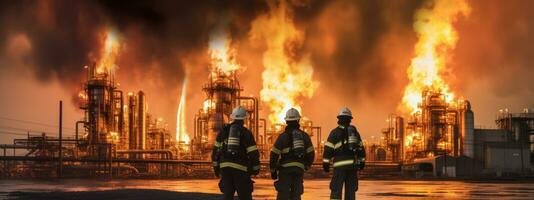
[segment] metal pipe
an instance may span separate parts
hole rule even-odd
[[[266,145],[267,141],[266,125],[266,120],[264,119],[260,119],[258,120],[263,122],[263,145]]]
[[[62,161],[63,157],[62,152],[62,116],[63,112],[62,107],[62,101],[59,101],[59,148],[58,146],[59,150],[58,169],[58,177],[61,178],[62,176],[62,167],[63,169],[62,163],[63,165]]]
[[[118,132],[122,134],[123,133],[124,111],[123,107],[124,107],[123,95],[123,91],[121,90],[114,90],[113,92],[119,93],[120,101],[120,112],[118,126]]]
[[[119,154],[167,154],[168,157],[171,158],[173,157],[173,152],[169,150],[165,149],[155,149],[153,150],[117,150],[116,153]]]
[[[259,124],[258,116],[259,106],[256,98],[252,97],[244,97],[240,96],[236,99],[241,100],[252,100],[254,105],[254,120],[253,122],[255,126],[254,135],[255,133],[255,138],[258,138],[259,136],[259,132],[258,128]]]

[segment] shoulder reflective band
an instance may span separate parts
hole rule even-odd
[[[283,164],[280,166],[285,167],[298,167],[304,170],[305,168],[304,164],[303,164],[299,162],[291,162]]]
[[[310,153],[314,151],[314,150],[313,146],[311,146],[307,148],[306,151],[308,153]]]
[[[235,138],[229,138],[228,140],[228,144],[231,145],[239,145],[240,141],[239,139]]]
[[[243,171],[247,172],[247,168],[246,166],[235,163],[229,162],[224,162],[220,164],[220,168],[230,167],[233,168]]]
[[[323,161],[323,163],[329,163],[331,161],[328,159],[324,158]]]
[[[330,142],[326,142],[325,145],[325,146],[329,147],[333,149],[336,149],[342,146],[342,142],[337,142],[339,143],[334,144]]]
[[[218,162],[214,161],[213,162],[213,166],[218,166],[219,165]]]
[[[345,160],[336,162],[335,161],[333,166],[335,167],[339,167],[348,165],[352,165],[354,162],[354,160],[350,159],[352,160]]]
[[[258,165],[255,166],[254,165],[252,169],[255,170],[259,170],[260,168],[260,166]]]
[[[253,151],[257,150],[257,146],[255,145],[253,145],[251,146],[246,149],[247,153],[249,153]]]
[[[275,147],[272,147],[271,152],[277,154],[281,154],[281,151]]]
[[[345,129],[345,127],[341,125],[337,126],[342,129]]]
[[[222,145],[222,143],[220,142],[215,142],[214,146],[217,147],[221,147]]]

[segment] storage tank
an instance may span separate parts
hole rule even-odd
[[[463,122],[464,122],[463,127],[464,128],[462,138],[463,136],[463,155],[472,158],[474,158],[474,114],[472,110],[471,109],[470,102],[465,100],[464,104],[465,108],[465,112]]]

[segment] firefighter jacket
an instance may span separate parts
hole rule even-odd
[[[251,132],[245,127],[241,124],[237,124],[240,130],[240,134],[237,151],[237,155],[228,155],[228,149],[230,129],[232,125],[237,123],[233,123],[224,126],[223,128],[218,134],[213,148],[212,155],[213,166],[221,168],[232,168],[251,173],[260,169],[259,154],[257,146],[253,136]]]
[[[355,130],[357,139],[356,143],[358,147],[356,152],[349,150],[348,143],[348,132],[347,127],[340,125],[331,131],[327,141],[324,146],[323,163],[329,163],[333,158],[333,165],[334,169],[356,169],[356,166],[365,161],[365,151],[361,137],[357,130],[356,132]],[[352,125],[350,126],[356,130],[356,128]]]
[[[270,170],[275,171],[286,168],[289,169],[295,169],[302,172],[310,168],[314,160],[315,153],[313,145],[310,138],[308,134],[297,127],[290,127],[288,126],[283,133],[280,134],[273,146],[271,150],[270,159]],[[301,138],[304,146],[303,151],[303,156],[300,157],[296,156],[294,147],[293,142],[293,131],[297,131],[301,134]]]

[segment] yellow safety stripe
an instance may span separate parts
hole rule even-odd
[[[285,167],[298,167],[303,169],[304,171],[305,169],[305,168],[304,164],[303,164],[299,162],[291,162],[283,164],[280,166]]]
[[[246,149],[247,153],[249,153],[253,151],[258,150],[256,145],[253,145],[247,148]]]
[[[336,162],[335,161],[333,166],[335,167],[339,167],[343,166],[350,165],[354,164],[354,160],[350,159],[352,160],[345,160]]]
[[[340,148],[342,146],[342,142],[338,142],[335,146],[334,150],[335,149]]]
[[[224,162],[220,164],[220,168],[223,168],[228,167],[233,168],[247,172],[248,171],[246,166],[231,162]]]
[[[331,161],[329,159],[323,158],[323,162],[325,163],[329,163]]]
[[[330,142],[327,141],[325,144],[326,147],[330,147],[330,148],[334,149],[335,145]]]
[[[290,149],[289,147],[282,149],[281,153],[283,154],[288,153],[289,153]]]
[[[223,145],[221,144],[223,143],[219,142],[216,141],[214,145],[216,147],[220,147]]]
[[[275,147],[274,146],[271,150],[271,152],[278,154],[283,154],[288,153],[290,152],[290,148],[288,147],[281,150],[280,150]],[[311,151],[313,151],[313,147],[309,147],[311,148]]]
[[[281,151],[275,147],[272,147],[271,152],[277,154],[281,154]]]
[[[306,151],[308,153],[314,152],[314,150],[313,146],[311,146],[307,148]]]
[[[326,142],[325,145],[327,147],[329,147],[335,150],[336,149],[341,147],[342,146],[342,142],[337,142],[339,143],[334,144],[330,142]]]
[[[253,170],[259,170],[260,168],[260,166],[258,165],[254,166],[253,165]]]
[[[218,166],[220,164],[218,162],[214,161],[213,162],[213,166]]]

